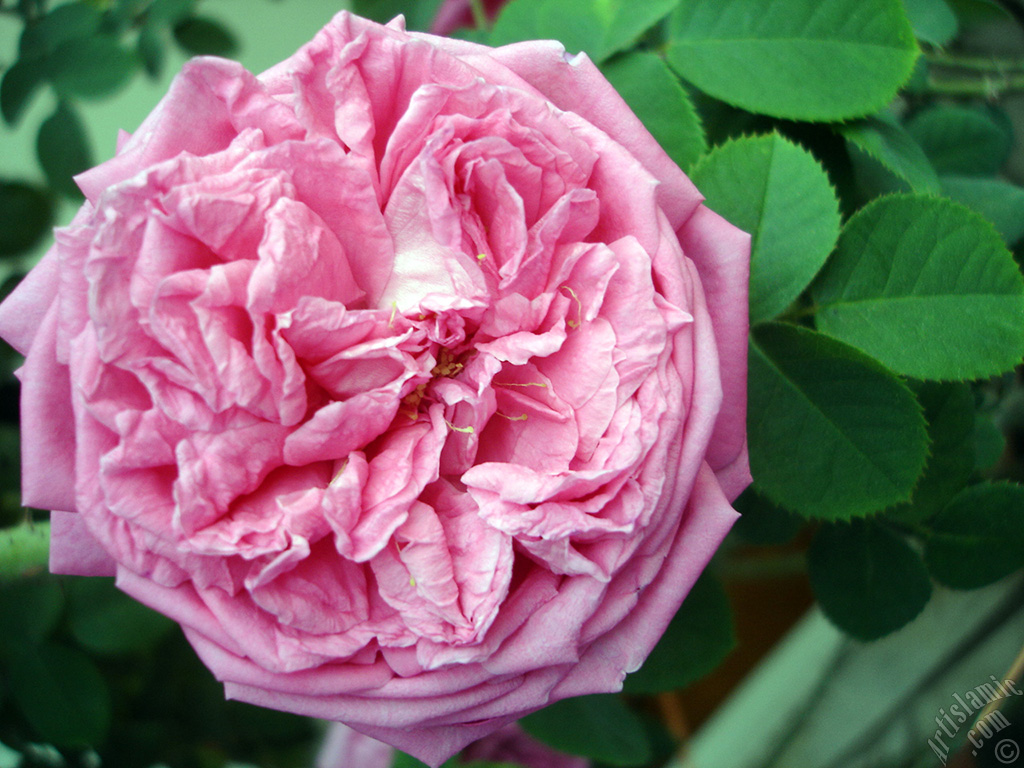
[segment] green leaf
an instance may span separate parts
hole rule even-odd
[[[53,204],[49,196],[42,190],[21,182],[0,181],[0,256],[8,256],[25,252],[37,244],[49,230],[53,219]]]
[[[918,52],[909,22],[899,0],[682,0],[670,18],[668,60],[686,80],[714,97],[753,112],[785,118],[812,121],[839,121],[876,112],[889,102],[910,75]]]
[[[903,0],[908,17],[917,38],[937,47],[943,47],[953,40],[958,30],[958,23],[956,15],[945,0]]]
[[[975,176],[988,176],[996,174],[1006,162],[1012,147],[1013,140],[1012,133],[1005,127],[998,124],[985,110],[961,106],[942,105],[932,107],[917,114],[906,123],[907,130],[914,137],[940,174],[957,174]]]
[[[154,0],[146,10],[146,25],[154,24],[172,26],[183,19],[192,14],[196,0]]]
[[[927,571],[919,555],[899,536],[888,529],[868,521],[856,520],[848,524],[823,525],[815,536],[807,553],[808,571],[811,585],[825,615],[842,630],[860,640],[874,640],[895,631],[915,618],[928,602],[932,590]]]
[[[705,571],[696,582],[668,626],[665,632],[640,669],[626,678],[623,691],[628,694],[652,694],[686,687],[715,669],[735,646],[736,640],[729,602],[724,589],[717,579]]]
[[[90,38],[69,40],[59,45],[48,61],[50,78],[59,94],[66,97],[97,98],[107,96],[121,89],[132,77],[137,61],[133,53],[122,47],[114,37],[106,35],[97,35]]]
[[[976,211],[992,223],[1008,245],[1015,245],[1024,235],[1024,189],[1001,179],[976,178],[949,175],[941,177],[940,181],[943,193],[950,198]]]
[[[991,413],[980,410],[976,413],[974,435],[975,469],[982,471],[990,469],[999,459],[1003,452],[1006,444],[1006,439],[999,427],[995,424]]]
[[[995,0],[949,0],[950,5],[957,15],[961,27],[979,24],[1004,23],[1013,23],[1013,16]]]
[[[87,650],[103,655],[114,655],[148,651],[159,642],[174,625],[172,621],[126,596],[115,587],[112,579],[91,578],[74,580],[68,584],[69,608],[69,625],[73,636]]]
[[[898,123],[883,114],[841,126],[838,130],[847,142],[882,164],[885,168],[905,181],[914,191],[939,192],[938,178],[927,157],[919,145]]]
[[[953,588],[972,589],[987,585],[1024,567],[1024,489],[1015,483],[977,484],[961,492],[929,523],[931,531],[926,543],[925,558],[928,568],[936,580]]]
[[[877,362],[854,349],[818,333],[792,325],[772,323],[753,329],[749,359],[748,434],[751,469],[760,489],[769,499],[803,516],[833,520],[866,515],[909,499],[927,457],[927,440],[924,419],[910,390]]]
[[[461,27],[452,31],[449,35],[449,37],[483,45],[489,45],[489,31],[484,29],[464,27]]]
[[[902,88],[903,92],[909,94],[920,95],[927,94],[929,87],[929,67],[927,62],[922,56],[917,60],[909,78]]]
[[[850,215],[869,201],[882,196],[900,193],[908,193],[912,191],[910,184],[904,179],[888,168],[880,161],[850,142],[845,142],[850,161],[851,175],[843,174],[838,180],[846,194],[843,210],[846,215]]]
[[[512,0],[502,10],[491,32],[488,44],[498,46],[529,39],[556,39],[563,43],[569,52],[585,51],[593,61],[599,63],[615,53],[629,47],[647,30],[667,15],[676,4],[677,0],[649,0],[643,3],[632,3],[627,0]]]
[[[196,55],[205,55],[228,56],[237,50],[237,42],[232,34],[222,25],[218,22],[204,17],[194,16],[183,19],[173,26],[173,34],[176,41],[186,52]]]
[[[99,30],[108,34],[121,35],[127,33],[145,21],[144,9],[149,0],[84,0],[101,10],[101,18]]]
[[[752,323],[770,319],[786,309],[810,282],[826,260],[835,243],[839,230],[838,202],[823,169],[809,153],[776,133],[737,139],[713,150],[693,169],[691,176],[710,208],[752,235],[750,278],[750,319]]]
[[[35,645],[47,638],[54,630],[63,610],[64,598],[58,581],[47,574],[17,579],[0,587],[0,624],[3,628],[0,638],[0,645],[8,653],[16,652],[21,645]],[[9,531],[2,531],[0,539],[6,539]],[[8,549],[4,546],[5,556]]]
[[[818,329],[872,355],[895,372],[916,378],[961,380],[989,376],[1014,367],[1024,352],[1024,279],[995,229],[979,215],[960,205],[944,199],[909,195],[894,195],[874,201],[849,219],[840,237],[838,247],[814,287]]]
[[[708,149],[701,122],[688,95],[674,74],[660,57],[648,52],[638,51],[619,56],[602,65],[602,72],[675,163],[686,170]]]
[[[915,489],[910,503],[898,506],[888,512],[888,516],[904,522],[920,522],[935,514],[957,493],[968,484],[975,466],[974,444],[975,418],[974,398],[969,386],[963,383],[915,382],[911,386],[923,407],[930,440],[931,450],[924,474]]]
[[[729,533],[736,536],[746,543],[765,546],[783,544],[791,541],[805,524],[804,519],[775,504],[757,491],[756,483],[747,488],[734,502],[734,507],[741,516]]]
[[[136,44],[136,50],[146,72],[151,78],[158,78],[163,70],[164,63],[166,58],[166,48],[159,32],[151,24],[141,28]]]
[[[442,0],[418,0],[414,4],[404,0],[353,0],[351,8],[354,13],[381,23],[387,23],[400,14],[405,15],[407,28],[411,30],[427,31],[442,4]]]
[[[45,80],[48,71],[44,60],[39,58],[18,60],[6,70],[0,83],[0,112],[7,123],[12,126],[17,123],[35,93]]]
[[[74,2],[56,7],[41,18],[39,22],[26,26],[19,41],[19,52],[22,57],[44,56],[54,52],[60,44],[68,40],[88,38],[95,34],[99,28],[102,16],[98,10],[83,2]]]
[[[643,723],[616,695],[603,694],[578,697],[560,701],[520,720],[520,724],[528,733],[557,750],[570,754],[583,756],[611,766],[634,766],[646,764],[651,759],[652,754]]]
[[[101,744],[109,725],[110,713],[109,695],[104,680],[90,659],[79,651],[50,643],[23,647],[9,669],[10,693],[22,712],[41,738],[59,747],[78,748]]]
[[[73,176],[86,170],[92,166],[91,152],[82,122],[73,108],[66,101],[61,101],[54,112],[40,127],[37,139],[37,155],[51,188],[60,193],[73,198],[80,198],[82,194],[73,180]]]

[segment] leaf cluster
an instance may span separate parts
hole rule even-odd
[[[36,154],[45,179],[45,186],[20,179],[0,179],[0,257],[17,256],[35,247],[52,227],[57,198],[82,199],[72,177],[94,165],[89,139],[80,113],[79,102],[105,99],[124,89],[139,71],[154,79],[161,75],[170,43],[189,54],[231,55],[236,49],[235,37],[219,23],[197,12],[198,0],[113,0],[106,2],[79,0],[52,6],[44,0],[27,0],[5,10],[22,24],[18,47],[0,76],[0,116],[9,127],[18,129],[32,103],[47,93],[56,106],[36,129]]]
[[[0,744],[10,753],[20,755],[18,765],[76,768],[105,765],[144,768],[160,764],[195,768],[247,764],[302,768],[310,765],[316,732],[312,722],[300,717],[224,701],[221,687],[212,680],[172,621],[117,591],[111,578],[64,578],[36,572],[0,584]],[[0,536],[21,535],[25,526],[0,532]],[[45,521],[34,526],[42,537],[47,534]]]

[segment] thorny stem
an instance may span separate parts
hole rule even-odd
[[[938,77],[935,71],[930,71],[922,90],[936,95],[956,97],[980,97],[993,100],[1008,92],[1024,91],[1024,59],[1011,59],[986,56],[956,54],[937,52],[925,52],[925,59],[931,68],[946,72]],[[962,74],[959,78],[955,74],[958,71]]]
[[[977,97],[994,100],[1010,92],[1024,92],[1024,73],[1012,76],[987,76],[980,79],[941,79],[930,75],[924,89],[928,93],[953,97]]]

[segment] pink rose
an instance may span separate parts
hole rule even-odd
[[[77,177],[87,201],[44,259],[0,308],[0,333],[27,356],[22,375],[24,502],[53,514],[52,568],[64,573],[115,574],[122,590],[175,619],[231,698],[342,722],[432,763],[537,708],[564,697],[613,691],[641,664],[734,519],[729,502],[748,482],[744,424],[748,238],[712,212],[585,56],[568,57],[555,42],[531,42],[496,49],[384,27],[343,12],[294,56],[257,77],[232,62],[206,57],[188,64],[163,101],[110,161]]]
[[[507,764],[529,768],[589,768],[589,761],[581,757],[564,754],[544,745],[528,735],[516,724],[510,724],[468,746],[461,755],[460,761],[465,763],[482,762]],[[391,768],[395,759],[394,749],[339,723],[329,728],[316,760],[316,768]]]

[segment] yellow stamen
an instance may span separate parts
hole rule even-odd
[[[456,362],[455,356],[446,348],[441,348],[439,355],[439,361],[431,371],[431,376],[454,377],[464,368],[464,363]]]
[[[426,393],[427,386],[425,383],[417,386],[415,390],[402,398],[402,403],[410,410],[407,412],[403,411],[406,416],[412,421],[416,421],[418,417],[418,409],[419,405]]]
[[[471,426],[461,427],[457,427],[449,421],[445,420],[446,425],[451,429],[458,432],[462,433],[471,434],[475,432],[474,428]]]
[[[479,253],[476,258],[480,261],[484,261],[487,257],[485,253]]]
[[[496,411],[496,415],[500,416],[511,421],[525,421],[529,418],[527,414],[521,414],[518,416],[513,417]]]
[[[571,328],[578,328],[581,324],[583,311],[582,308],[582,304],[576,292],[569,285],[564,285],[559,288],[566,290],[576,302],[578,315],[578,319],[575,321],[571,320],[567,320],[567,325]]]
[[[494,386],[519,387],[536,387],[547,388],[548,384],[541,382],[528,382],[524,383],[510,382],[494,382]]]
[[[396,316],[397,310],[397,301],[393,301],[392,306],[392,310],[388,325],[389,327],[393,327],[394,320]]]

